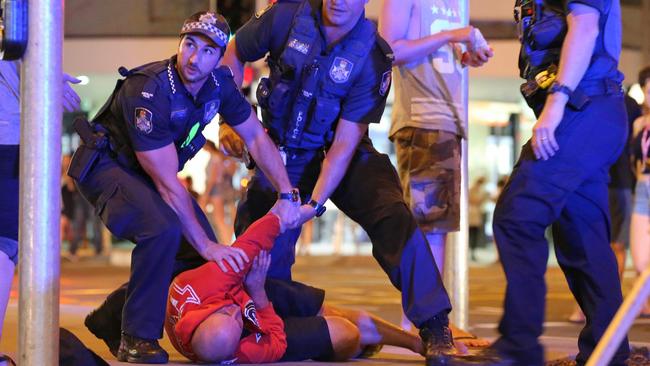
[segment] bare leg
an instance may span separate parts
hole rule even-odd
[[[632,215],[631,223],[630,242],[631,252],[635,268],[638,274],[644,271],[650,264],[650,247],[649,243],[650,239],[650,217],[634,212]],[[645,306],[641,313],[644,316],[650,316],[650,306],[647,301]]]
[[[333,350],[334,350],[333,361],[345,361],[359,354],[361,350],[360,339],[360,331],[351,321],[341,316],[335,315],[324,315],[328,328]]]
[[[360,347],[378,344],[390,345],[405,348],[417,353],[422,354],[423,351],[421,338],[415,334],[402,330],[397,326],[386,321],[373,314],[363,311],[339,308],[327,305],[324,305],[322,312],[324,317],[333,316],[338,316],[347,319],[355,325],[359,329],[360,337]],[[357,351],[361,352],[361,348]]]
[[[613,251],[616,257],[617,263],[618,264],[619,278],[622,282],[624,272],[625,270],[626,250],[625,245],[624,243],[620,243],[612,242],[611,245]]]
[[[223,197],[219,196],[215,196],[211,198],[212,208],[212,213],[214,224],[217,229],[219,239],[222,244],[230,244],[232,240],[232,230],[226,224],[225,219],[225,215],[224,202]]]
[[[428,241],[438,269],[438,270],[442,275],[444,272],[445,254],[447,234],[445,233],[429,233],[425,235]]]
[[[4,252],[0,251],[0,340],[2,337],[2,328],[10,295],[15,266],[13,262]]]

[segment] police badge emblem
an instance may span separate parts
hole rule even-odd
[[[218,112],[219,107],[220,103],[219,100],[214,100],[206,103],[204,109],[204,123],[209,123],[215,117]]]
[[[153,116],[151,111],[147,109],[142,107],[135,108],[135,116],[134,120],[135,126],[138,131],[148,134],[151,132],[153,127],[152,122],[152,118]]]
[[[392,74],[390,70],[385,72],[382,76],[379,92],[381,96],[385,96],[386,94],[389,90],[391,83],[392,78]]]
[[[309,53],[310,45],[299,40],[295,38],[294,38],[288,43],[288,47],[294,49],[303,54],[306,55]]]
[[[347,82],[351,74],[354,64],[350,61],[342,57],[336,57],[333,62],[329,72],[330,77],[334,82],[339,83],[343,83]]]

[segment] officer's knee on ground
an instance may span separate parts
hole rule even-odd
[[[330,337],[334,353],[332,357],[334,361],[342,361],[350,359],[360,352],[360,333],[357,327],[350,321],[344,318],[336,316],[326,316],[325,319],[327,323]]]
[[[213,313],[197,327],[192,337],[191,344],[194,352],[199,360],[203,362],[216,363],[227,360],[232,358],[236,350],[239,343],[242,330],[241,324],[231,317],[225,314],[219,313]]]

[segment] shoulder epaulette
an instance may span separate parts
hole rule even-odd
[[[376,41],[378,46],[381,51],[391,63],[393,62],[395,58],[394,53],[391,47],[385,39],[384,39],[378,34],[376,38]]]

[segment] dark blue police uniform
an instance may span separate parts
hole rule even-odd
[[[135,156],[135,151],[147,151],[174,144],[179,156],[178,171],[199,150],[205,141],[202,132],[219,111],[231,125],[241,124],[250,116],[251,108],[235,84],[229,68],[223,66],[213,72],[195,98],[185,89],[175,68],[176,60],[175,56],[170,59],[145,65],[124,73],[126,79],[120,80],[110,99],[94,119],[95,130],[110,136],[110,147],[102,152],[85,178],[77,183],[80,191],[93,206],[109,230],[117,237],[136,243],[132,254],[131,271],[122,318],[122,331],[132,336],[151,340],[161,338],[168,287],[174,273],[200,264],[204,261],[182,236],[182,224],[173,210],[162,198],[150,178],[140,167]],[[196,216],[209,238],[216,242],[216,238],[204,214],[197,203],[193,202]]]
[[[265,12],[252,19],[236,33],[237,54],[244,61],[258,60],[269,52],[270,77],[261,81],[256,95],[263,111],[263,121],[268,132],[286,158],[286,169],[292,184],[300,190],[304,202],[315,186],[327,148],[331,144],[338,118],[361,124],[378,123],[383,112],[390,83],[391,62],[390,49],[377,34],[375,25],[363,17],[343,39],[329,46],[325,40],[319,1],[280,1]],[[396,288],[401,289],[405,313],[419,328],[437,314],[445,317],[451,306],[425,237],[418,227],[403,199],[399,179],[388,157],[376,151],[366,135],[357,148],[344,177],[330,199],[343,212],[363,227],[373,243],[373,254]],[[258,168],[237,211],[235,228],[238,235],[271,208],[278,196],[267,178]],[[295,257],[295,244],[300,232],[300,228],[287,231],[278,238],[272,250],[272,262],[268,277],[289,280]]]
[[[566,26],[567,6],[580,3],[597,9],[600,14],[599,33],[589,67],[571,99],[578,94],[589,97],[590,102],[585,105],[569,103],[555,134],[560,150],[548,160],[536,160],[529,141],[524,145],[519,159],[498,201],[494,215],[494,234],[507,280],[504,314],[499,326],[501,337],[494,346],[497,350],[516,359],[518,365],[543,365],[543,348],[537,339],[543,332],[546,287],[544,277],[549,251],[544,235],[546,227],[552,225],[556,256],[571,289],[587,318],[587,324],[580,334],[577,361],[579,365],[584,364],[616,312],[622,301],[616,261],[610,245],[608,198],[608,169],[616,160],[624,147],[627,136],[626,113],[621,85],[622,75],[617,68],[621,47],[620,4],[614,0],[581,0],[539,1],[545,12],[537,26],[541,28],[559,19]],[[522,76],[530,80],[551,63],[557,64],[564,36],[546,45],[540,41],[545,35],[524,33],[524,43],[522,47]],[[611,364],[622,366],[628,355],[628,342],[624,339]],[[538,115],[543,106],[544,94],[541,99],[533,96],[527,100]]]

